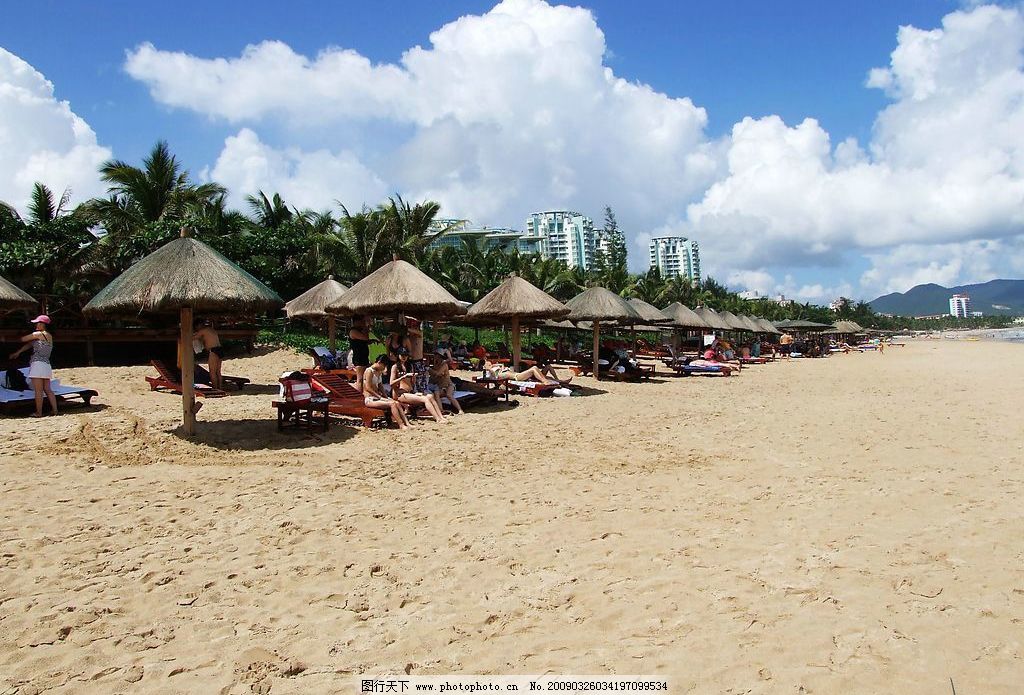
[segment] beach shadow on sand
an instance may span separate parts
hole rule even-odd
[[[255,451],[290,450],[312,448],[345,442],[355,436],[362,427],[353,420],[334,418],[327,432],[316,426],[310,430],[299,428],[278,430],[276,419],[228,419],[197,422],[195,435],[186,436],[179,426],[170,433],[190,443],[204,445],[215,449]]]

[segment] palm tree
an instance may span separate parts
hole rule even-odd
[[[142,169],[120,160],[109,160],[100,167],[101,178],[108,183],[108,198],[92,200],[88,207],[96,220],[101,223],[108,233],[116,235],[137,233],[146,223],[161,222],[178,223],[185,221],[189,214],[208,206],[227,192],[217,183],[194,184],[190,182],[188,173],[170,152],[166,142],[160,140],[144,159]]]
[[[270,229],[278,229],[283,223],[292,219],[296,215],[286,204],[278,193],[274,193],[273,198],[269,200],[264,192],[260,190],[257,195],[247,195],[246,200],[252,213],[252,219],[254,223]]]
[[[59,284],[69,285],[77,275],[84,255],[96,238],[90,233],[88,220],[78,209],[68,211],[70,193],[66,189],[58,199],[46,185],[35,182],[27,211],[27,217],[23,219],[12,206],[4,204],[0,210],[0,227],[4,229],[3,251],[0,255],[0,265],[17,278],[26,277],[20,282],[27,289],[45,299],[54,294]]]

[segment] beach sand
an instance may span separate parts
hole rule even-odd
[[[144,367],[58,370],[62,382],[98,388],[100,409],[70,409],[57,418],[0,417],[0,693],[350,693],[361,674],[656,674],[668,677],[673,693],[951,693],[1020,693],[1024,683],[1024,416],[1024,349],[1019,345],[924,340],[876,353],[754,366],[735,378],[667,378],[652,384],[582,383],[589,395],[568,399],[522,399],[521,408],[472,413],[445,425],[422,421],[409,433],[336,426],[327,434],[277,433],[270,404],[282,369],[307,365],[305,358],[281,351],[226,362],[225,373],[251,376],[260,387],[205,404],[192,442],[175,435],[181,399],[147,391]]]

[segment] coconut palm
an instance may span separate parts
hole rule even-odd
[[[265,193],[261,189],[257,195],[248,195],[246,199],[251,211],[253,222],[269,229],[278,229],[280,225],[292,219],[296,213],[290,209],[278,193],[274,193],[272,199],[268,199]]]
[[[176,229],[192,215],[226,195],[225,189],[217,183],[194,184],[190,181],[189,174],[171,153],[166,142],[160,140],[143,160],[141,168],[119,160],[109,160],[100,167],[101,178],[108,183],[108,197],[91,201],[85,206],[93,220],[102,225],[106,232],[117,237],[142,233],[142,228],[151,223],[169,222],[168,229]],[[160,238],[157,245],[166,242],[167,238]]]

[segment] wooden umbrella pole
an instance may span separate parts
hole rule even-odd
[[[336,321],[333,314],[328,314],[328,326],[329,348],[332,354],[334,354],[336,346]]]
[[[512,369],[517,372],[519,368],[521,350],[520,321],[519,317],[513,317],[511,322],[512,336]]]
[[[190,436],[194,434],[195,428],[195,414],[194,409],[195,403],[194,382],[195,372],[194,354],[192,346],[193,334],[193,312],[191,307],[183,307],[180,312],[181,372],[183,415],[183,426],[185,434]]]
[[[599,336],[600,326],[599,321],[595,320],[593,324],[593,372],[595,380],[599,380]]]

